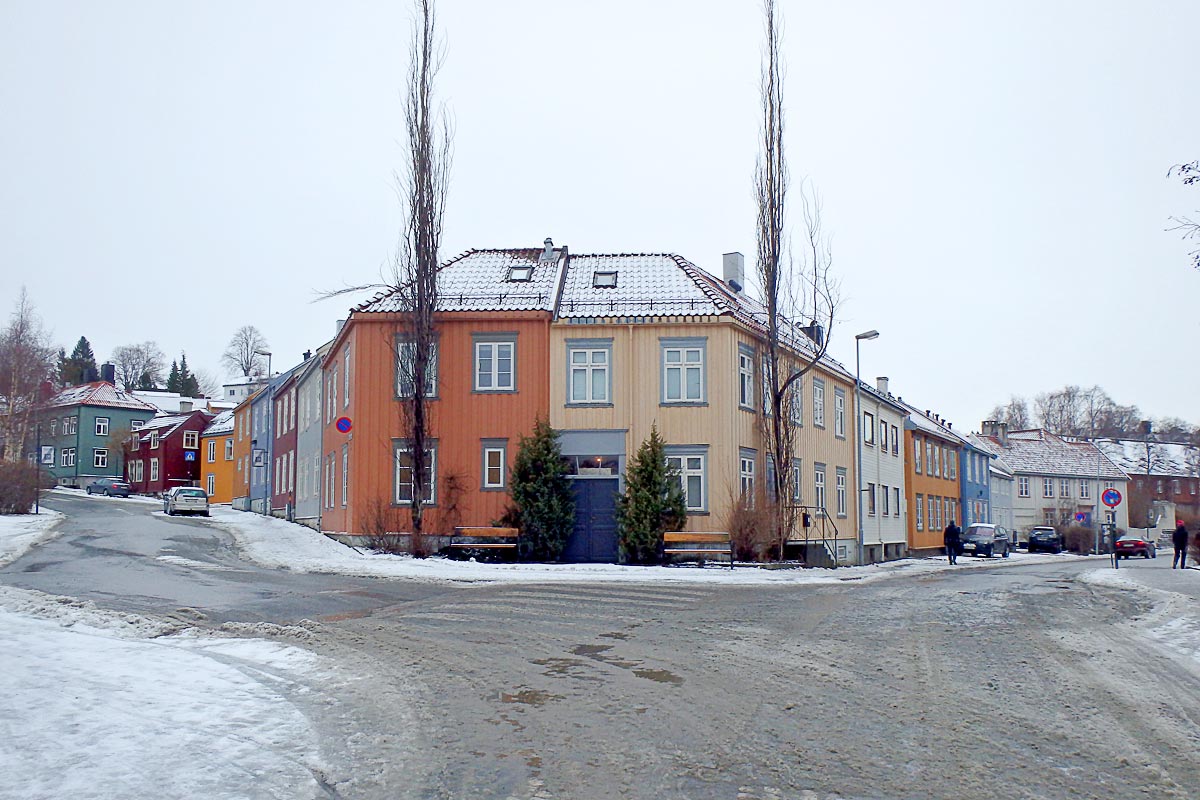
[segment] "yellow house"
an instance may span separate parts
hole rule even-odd
[[[626,463],[656,425],[666,444],[669,463],[679,471],[688,509],[689,531],[729,531],[740,497],[754,498],[774,483],[763,391],[764,314],[761,306],[742,292],[743,257],[735,253],[725,255],[723,281],[675,254],[573,255],[565,260],[557,309],[550,336],[550,422],[558,431],[576,493],[576,529],[567,547],[568,560],[605,560],[615,528],[613,504],[622,487]],[[853,439],[849,432],[854,377],[834,361],[824,358],[794,386],[791,414],[797,429],[790,465],[791,502],[807,511],[790,535],[788,551],[812,564],[847,563],[858,557],[853,489]],[[786,357],[794,363],[811,360],[812,342],[802,337]]]
[[[234,449],[234,410],[228,410],[218,415],[202,433],[200,439],[201,485],[209,496],[211,503],[231,503],[234,493],[235,456]]]

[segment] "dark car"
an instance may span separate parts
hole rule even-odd
[[[983,524],[977,523],[969,526],[963,534],[961,538],[963,553],[983,557],[990,557],[994,555],[1000,555],[1006,559],[1009,555],[1012,547],[1008,532],[1004,527],[993,524]]]
[[[102,494],[106,496],[129,497],[131,490],[131,485],[117,478],[100,478],[87,485],[86,490],[86,494]]]
[[[1063,549],[1063,539],[1061,534],[1055,529],[1051,527],[1034,527],[1029,533],[1028,551],[1031,553],[1041,551],[1055,553],[1060,553]]]
[[[1147,559],[1157,557],[1156,545],[1151,541],[1142,537],[1130,534],[1122,537],[1115,542],[1115,552],[1118,558],[1129,558],[1138,554]]]

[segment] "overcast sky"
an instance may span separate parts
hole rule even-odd
[[[1117,402],[1199,423],[1200,370],[1195,367],[1200,279],[1167,218],[1200,209],[1200,191],[1165,177],[1171,165],[1200,157],[1200,105],[1194,101],[1200,2],[795,2],[783,0],[788,152],[795,187],[806,176],[822,193],[844,300],[831,352],[854,369],[854,333],[875,328],[881,338],[862,344],[862,375],[890,375],[894,392],[971,430],[997,402],[1073,384],[1104,386]],[[69,349],[85,334],[102,360],[119,345],[153,338],[171,358],[186,349],[191,366],[224,375],[218,358],[236,327],[253,323],[271,342],[276,370],[329,339],[350,300],[313,301],[315,291],[374,280],[394,251],[400,220],[391,174],[402,163],[400,103],[411,17],[408,2],[0,2],[0,301],[6,314],[24,283],[57,342]],[[454,157],[442,257],[473,248],[538,246],[547,235],[574,252],[676,252],[718,275],[723,251],[755,252],[752,178],[757,148],[761,13],[754,0],[609,0],[605,2],[440,0],[446,60],[436,88],[455,122]]]

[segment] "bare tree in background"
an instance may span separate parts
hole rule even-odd
[[[990,417],[994,421],[1006,423],[1011,430],[1023,430],[1029,428],[1031,420],[1027,401],[1023,398],[1013,395],[1007,404],[995,406],[991,412]]]
[[[0,438],[4,443],[4,460],[13,464],[21,460],[27,439],[30,433],[42,386],[53,379],[57,367],[55,349],[51,346],[41,321],[23,286],[8,325],[0,335],[0,405]]]
[[[773,462],[774,536],[780,558],[795,521],[795,510],[788,504],[796,429],[792,407],[795,393],[791,388],[825,355],[838,303],[838,286],[831,276],[832,253],[821,223],[821,201],[814,191],[811,196],[801,188],[806,233],[799,261],[791,258],[786,236],[789,177],[784,145],[783,75],[779,59],[780,29],[775,0],[764,0],[765,42],[760,88],[762,113],[761,148],[756,168],[757,228],[757,268],[766,314],[766,339],[763,360],[764,401],[769,404],[767,421],[768,457]]]
[[[1171,217],[1170,221],[1175,224],[1166,230],[1180,232],[1182,240],[1200,241],[1200,223],[1188,217]],[[1176,165],[1168,171],[1168,177],[1178,176],[1184,184],[1190,186],[1200,183],[1200,159],[1188,163]],[[1189,253],[1194,268],[1200,269],[1200,247]]]
[[[221,357],[221,362],[234,374],[239,374],[245,377],[265,375],[267,360],[260,352],[269,350],[270,344],[257,328],[251,325],[238,328]]]
[[[381,288],[399,311],[396,330],[389,332],[397,371],[398,406],[407,434],[407,453],[397,453],[397,473],[403,486],[396,486],[395,503],[411,508],[411,547],[414,554],[425,555],[425,522],[423,498],[429,496],[434,477],[430,455],[429,398],[437,389],[436,317],[441,239],[451,153],[451,131],[443,109],[434,102],[434,81],[442,62],[441,46],[438,40],[434,0],[415,0],[414,26],[410,46],[410,64],[403,99],[407,149],[407,164],[394,175],[403,211],[403,225],[396,255],[390,266],[390,274],[380,283],[352,286],[323,294],[327,297]]]
[[[121,385],[125,391],[130,391],[150,385],[159,386],[163,380],[162,372],[165,366],[165,355],[153,340],[114,348],[112,359],[115,368],[117,383]]]
[[[199,369],[194,371],[193,375],[198,385],[201,394],[205,397],[211,399],[223,399],[222,396],[223,387],[222,382],[219,378],[209,371],[204,369]]]

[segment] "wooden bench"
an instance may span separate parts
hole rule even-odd
[[[663,533],[664,556],[670,557],[683,555],[695,557],[702,562],[708,558],[717,557],[727,558],[732,570],[734,566],[733,550],[730,534],[726,532],[703,533],[680,531],[672,531]]]
[[[465,526],[455,528],[448,547],[453,550],[464,550],[493,551],[516,550],[518,544],[519,530],[515,528],[495,527],[473,527]]]

